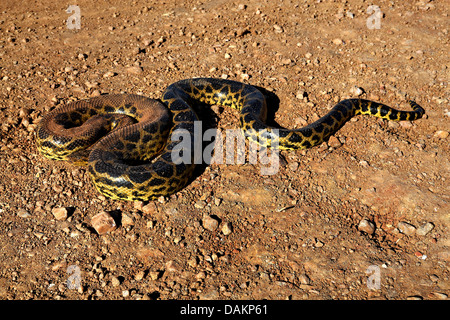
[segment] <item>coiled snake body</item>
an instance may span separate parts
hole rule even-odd
[[[197,78],[178,81],[170,85],[165,91],[161,100],[168,106],[169,112],[161,102],[136,95],[127,94],[102,96],[75,102],[56,108],[42,118],[38,126],[36,136],[38,150],[47,158],[58,160],[68,160],[76,164],[87,164],[91,178],[98,191],[113,199],[146,201],[173,194],[187,185],[195,167],[193,151],[190,156],[191,161],[177,162],[172,161],[172,153],[182,141],[170,138],[178,129],[189,133],[193,144],[194,140],[194,122],[199,119],[191,106],[198,102],[202,102],[214,105],[232,106],[240,111],[239,121],[244,134],[249,139],[265,147],[276,145],[279,149],[286,150],[311,148],[325,141],[355,115],[364,114],[395,121],[420,119],[426,111],[413,101],[409,102],[414,111],[399,111],[382,104],[362,99],[350,99],[341,101],[327,114],[315,122],[297,130],[290,130],[271,127],[265,124],[267,112],[265,98],[259,90],[252,86],[235,81],[206,78]]]

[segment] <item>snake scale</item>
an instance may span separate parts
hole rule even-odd
[[[192,175],[195,166],[194,161],[176,162],[172,161],[172,153],[182,141],[170,138],[178,130],[189,132],[192,142],[194,141],[194,122],[199,119],[192,107],[199,102],[215,105],[229,106],[239,110],[240,127],[247,138],[265,147],[276,145],[282,150],[290,150],[310,148],[324,142],[355,115],[365,114],[393,121],[414,120],[421,118],[426,111],[415,102],[409,101],[413,111],[399,111],[380,103],[362,99],[349,99],[341,101],[327,114],[318,120],[300,129],[292,130],[271,127],[266,124],[267,108],[264,95],[255,87],[237,81],[208,78],[195,78],[176,82],[167,87],[160,101],[130,94],[106,95],[78,101],[57,107],[43,117],[38,126],[36,133],[37,146],[41,154],[50,159],[59,160],[68,160],[75,164],[87,164],[90,176],[97,190],[106,196],[115,199],[137,201],[146,201],[173,194],[185,187]]]

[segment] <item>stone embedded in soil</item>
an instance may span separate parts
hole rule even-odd
[[[372,222],[367,219],[362,219],[364,220],[361,220],[358,226],[358,230],[362,231],[368,234],[373,234],[375,231],[375,226]]]
[[[354,87],[350,88],[350,93],[355,96],[359,96],[363,94],[364,92],[365,91],[361,88],[356,86],[352,86]]]
[[[417,232],[416,230],[417,235],[423,236],[427,234],[432,230],[434,229],[434,224],[430,222],[428,222],[424,224],[417,228]]]
[[[115,287],[119,286],[120,285],[120,281],[117,277],[113,276],[112,278],[111,276],[111,284]]]
[[[67,219],[68,215],[68,212],[66,208],[64,207],[56,207],[51,210],[51,211],[54,216],[56,220],[63,220]]]
[[[26,218],[31,217],[31,215],[27,210],[23,209],[19,209],[17,212],[17,214],[19,217]]]
[[[127,226],[134,225],[134,223],[133,219],[129,216],[125,214],[122,214],[121,222],[122,226]]]
[[[227,222],[223,224],[221,230],[224,235],[228,235],[232,233],[232,226],[231,222]]]
[[[406,222],[402,221],[400,222],[399,222],[397,226],[401,233],[408,235],[412,235],[416,231],[416,227]]]
[[[177,272],[179,269],[179,265],[176,261],[172,260],[169,260],[165,265],[165,267],[166,271],[171,272]]]
[[[97,232],[97,233],[101,235],[112,231],[116,229],[116,224],[114,220],[111,215],[106,212],[102,212],[92,217],[91,222],[91,223],[93,227]]]
[[[127,73],[137,75],[141,74],[143,71],[141,67],[137,66],[130,66],[132,67],[128,67],[126,70]]]
[[[149,275],[152,280],[156,280],[161,276],[161,272],[159,271],[151,271],[150,270]]]
[[[329,146],[332,147],[337,148],[341,146],[342,144],[339,139],[334,136],[330,136],[328,143]]]
[[[434,133],[434,137],[441,139],[445,139],[449,136],[449,132],[447,131],[439,130]]]
[[[146,205],[142,207],[142,212],[146,215],[153,215],[157,213],[158,212],[156,204],[153,202],[151,202]]]
[[[213,231],[217,229],[219,225],[219,222],[216,217],[215,219],[213,216],[207,215],[203,218],[202,222],[203,226],[206,230]]]

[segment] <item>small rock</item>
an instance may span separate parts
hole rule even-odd
[[[194,207],[198,209],[202,209],[205,208],[206,204],[207,205],[206,201],[202,200],[197,201],[194,205]]]
[[[140,271],[135,275],[134,279],[137,281],[139,281],[143,279],[145,275],[145,272],[144,271]]]
[[[283,32],[283,28],[282,27],[278,25],[274,25],[273,27],[275,32],[277,33],[281,33]]]
[[[195,275],[195,277],[197,280],[198,281],[206,278],[206,273],[204,271],[200,271],[199,273]]]
[[[177,263],[175,261],[171,260],[169,261],[165,264],[166,270],[166,271],[171,272],[177,272],[179,268]]]
[[[17,212],[17,215],[22,218],[27,218],[31,216],[31,215],[27,210],[23,209],[19,209]]]
[[[375,232],[375,226],[372,222],[367,219],[362,219],[364,220],[361,220],[358,226],[358,230],[359,230],[371,235],[372,234]]]
[[[342,144],[339,140],[339,139],[334,136],[330,136],[329,141],[328,139],[328,144],[330,147],[337,148],[341,146]]]
[[[128,67],[126,70],[127,73],[132,74],[138,75],[142,73],[143,71],[143,69],[139,66],[130,66],[132,67]]]
[[[202,220],[203,226],[206,230],[213,231],[217,229],[219,225],[219,223],[218,219],[213,217],[213,216],[206,215]]]
[[[423,297],[417,295],[415,296],[409,296],[405,299],[410,300],[423,300]]]
[[[223,234],[226,235],[228,235],[232,233],[232,226],[231,222],[227,222],[223,224],[221,229]]]
[[[343,40],[338,38],[337,38],[332,41],[332,42],[337,45],[339,45],[343,44]]]
[[[195,257],[190,258],[187,262],[188,264],[188,265],[194,268],[197,267],[198,263],[198,259]]]
[[[146,205],[142,207],[142,212],[146,215],[154,215],[158,212],[156,204],[153,202],[151,202]]]
[[[363,94],[364,92],[365,91],[361,88],[356,86],[354,86],[350,89],[350,93],[355,96],[359,96]]]
[[[433,274],[431,275],[429,276],[431,277],[429,277],[432,282],[438,282],[439,278],[437,275]]]
[[[322,241],[318,240],[316,240],[315,246],[316,248],[320,248],[324,246],[324,243]]]
[[[397,226],[401,233],[408,235],[413,235],[416,230],[416,227],[406,222],[402,221],[400,222],[399,222]]]
[[[111,279],[111,282],[112,286],[116,287],[120,285],[120,281],[117,277],[113,276]]]
[[[103,78],[108,78],[112,77],[116,75],[116,73],[111,71],[106,72],[103,76]]]
[[[97,233],[101,235],[114,230],[116,229],[116,224],[114,220],[111,215],[106,212],[102,212],[92,217],[91,222],[92,225],[97,232]]]
[[[68,212],[66,208],[64,207],[56,207],[51,210],[51,211],[54,216],[56,220],[63,220],[67,219],[68,215]]]
[[[149,275],[152,280],[156,280],[161,276],[161,272],[159,271],[153,271],[149,272]]]
[[[304,284],[309,285],[311,282],[310,278],[305,274],[302,274],[299,276],[299,280],[301,284]]]
[[[303,90],[298,90],[296,94],[296,98],[300,100],[301,100],[307,97],[307,93]]]
[[[146,46],[148,46],[154,43],[155,42],[151,39],[144,39],[143,41],[143,45]]]
[[[298,167],[299,167],[299,163],[295,161],[294,162],[290,162],[288,165],[289,169],[292,171],[297,171]]]
[[[431,296],[438,299],[445,300],[448,298],[448,295],[444,293],[437,292],[433,292],[432,291]]]
[[[129,216],[125,214],[122,214],[121,223],[124,226],[134,225],[134,223],[133,219]]]
[[[418,227],[416,233],[418,234],[416,235],[424,236],[430,232],[430,231],[434,229],[434,224],[430,222],[428,222]]]
[[[447,131],[439,130],[434,133],[434,137],[441,139],[445,139],[449,136],[449,132]]]

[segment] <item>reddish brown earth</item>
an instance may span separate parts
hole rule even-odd
[[[447,299],[449,292],[449,108],[449,17],[445,1],[377,1],[383,14],[378,29],[371,28],[366,1],[179,1],[122,1],[114,5],[107,1],[77,1],[81,15],[81,29],[67,29],[67,3],[2,0],[0,10],[0,299]],[[391,123],[371,117],[358,117],[347,123],[330,141],[310,150],[283,152],[278,174],[261,176],[259,165],[211,165],[187,187],[175,195],[150,204],[113,201],[101,196],[93,187],[85,169],[44,159],[35,148],[35,128],[41,117],[53,107],[72,101],[106,93],[137,93],[158,99],[166,87],[177,80],[199,76],[234,79],[266,89],[277,124],[296,129],[327,113],[338,100],[357,95],[407,110],[406,99],[413,99],[425,108],[427,116],[415,122]],[[112,213],[120,224],[114,231],[99,236],[92,227],[91,218],[102,211]],[[238,128],[236,111],[214,107],[221,129]],[[70,216],[57,221],[51,210],[66,207]]]

